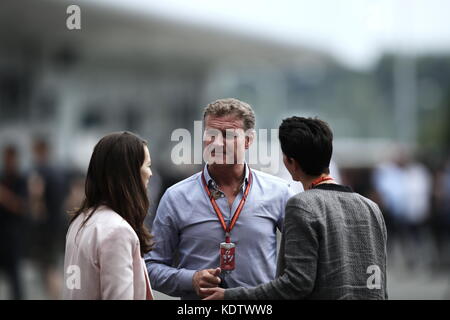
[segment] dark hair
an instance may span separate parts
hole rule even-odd
[[[150,251],[153,245],[152,236],[144,225],[144,221],[149,207],[149,202],[144,184],[143,184],[140,171],[145,159],[144,147],[148,143],[130,132],[120,132],[107,135],[98,142],[94,149],[89,165],[85,183],[85,197],[80,208],[74,211],[70,224],[82,213],[92,209],[88,216],[84,221],[81,227],[88,221],[93,214],[101,205],[105,205],[120,215],[129,223],[136,233],[140,242],[141,256]]]
[[[332,146],[333,134],[327,123],[316,118],[306,118],[294,116],[283,120],[279,128],[279,138],[282,150],[285,155],[296,160],[305,174],[312,176],[318,176],[323,173],[329,173],[329,165],[332,153]]]

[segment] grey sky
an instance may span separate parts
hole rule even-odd
[[[344,63],[357,67],[368,67],[385,50],[402,50],[411,53],[434,52],[450,52],[450,25],[448,21],[450,6],[449,0],[278,0],[175,0],[153,1],[129,0],[97,0],[97,2],[157,14],[164,17],[197,24],[222,28],[232,31],[266,37],[321,49],[331,53]]]

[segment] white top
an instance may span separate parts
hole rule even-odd
[[[137,235],[131,226],[118,214],[106,206],[102,206],[91,217],[80,231],[80,227],[87,214],[80,214],[70,225],[66,238],[66,243],[64,269],[64,278],[63,299],[80,299],[84,300],[99,299],[135,299],[139,300],[152,299],[153,295],[145,265],[140,253],[140,244]]]

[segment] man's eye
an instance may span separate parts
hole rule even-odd
[[[217,137],[219,133],[214,131],[205,131],[204,137],[208,139],[212,139],[216,137],[216,135]]]
[[[236,132],[229,132],[231,133],[227,133],[227,138],[232,139],[240,137],[238,136],[240,135]]]

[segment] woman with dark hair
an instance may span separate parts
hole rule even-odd
[[[90,161],[85,184],[85,198],[80,208],[75,211],[72,217],[66,239],[65,266],[65,284],[63,292],[63,299],[153,299],[152,292],[145,265],[143,255],[151,250],[153,244],[151,235],[144,225],[144,221],[149,205],[146,189],[152,173],[150,167],[151,161],[147,143],[132,133],[120,132],[108,135],[101,139],[95,147]]]

